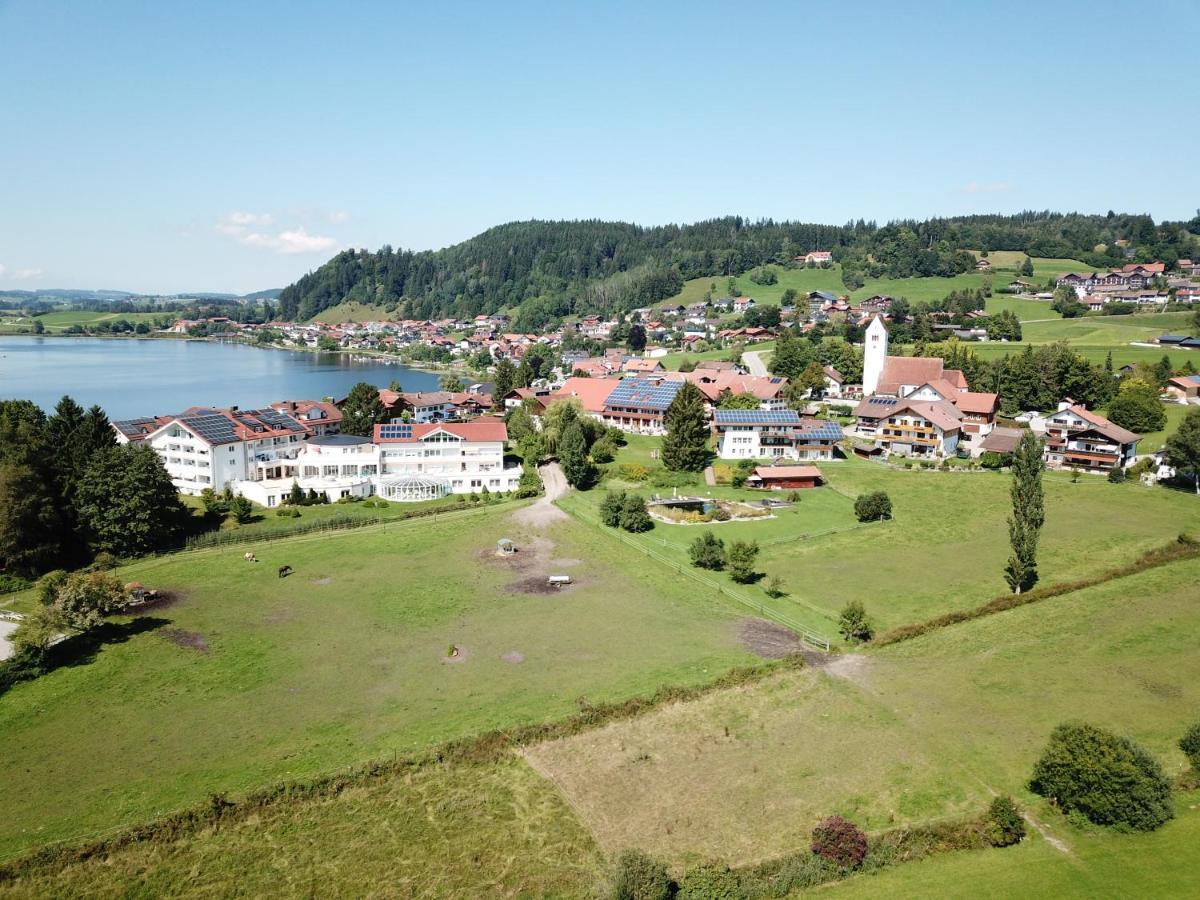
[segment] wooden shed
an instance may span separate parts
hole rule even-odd
[[[814,488],[823,482],[820,470],[816,466],[794,465],[792,466],[759,466],[747,479],[747,486],[769,490],[798,489]]]

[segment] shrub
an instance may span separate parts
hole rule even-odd
[[[725,547],[724,542],[710,531],[706,531],[693,541],[689,548],[689,554],[694,566],[706,569],[715,570],[723,569],[726,563]]]
[[[621,853],[617,860],[613,893],[614,900],[668,900],[671,889],[671,881],[665,865],[642,852],[634,850],[628,850]]]
[[[389,501],[382,499],[376,499],[374,502],[375,508],[384,509],[390,507]]]
[[[867,841],[865,833],[852,823],[839,816],[832,816],[822,821],[812,832],[812,852],[837,866],[840,870],[850,870],[856,868],[862,863],[867,851]]]
[[[856,517],[859,522],[867,522],[890,519],[892,518],[892,504],[887,493],[882,491],[861,495],[856,499],[854,508]]]
[[[770,580],[766,589],[766,593],[773,598],[778,598],[786,595],[786,589],[783,580],[778,576],[773,576]]]
[[[1031,791],[1055,801],[1065,813],[1078,812],[1093,824],[1118,826],[1139,831],[1154,830],[1173,817],[1171,786],[1158,763],[1147,751],[1128,739],[1087,723],[1070,723],[1058,726],[1052,734],[1046,749],[1035,767],[1030,784]]]
[[[713,520],[722,522],[729,521],[732,517],[731,512],[723,507],[718,506],[712,513],[711,516]]]
[[[1125,471],[1118,465],[1115,465],[1109,471],[1107,477],[1108,483],[1119,484],[1125,483],[1126,478]]]
[[[25,579],[11,574],[0,572],[0,594],[10,593],[24,590],[30,587],[31,583]]]
[[[282,506],[276,509],[275,516],[282,518],[293,518],[301,516],[299,510],[293,507],[287,506]]]
[[[996,847],[1004,847],[1018,843],[1026,836],[1026,824],[1015,802],[1009,797],[996,797],[989,806],[986,831],[989,842]]]
[[[253,507],[250,501],[243,496],[237,494],[229,504],[229,509],[238,524],[245,524],[251,521],[253,517]]]
[[[1179,746],[1195,770],[1200,774],[1200,722],[1190,727],[1179,741]]]
[[[648,512],[644,498],[635,494],[627,494],[622,502],[619,517],[619,523],[621,528],[627,531],[636,533],[648,531],[653,527],[653,522]]]
[[[863,604],[858,601],[851,601],[843,609],[839,618],[839,631],[847,640],[858,643],[871,640],[874,634],[873,625],[866,613]]]
[[[632,482],[644,482],[650,477],[651,469],[641,464],[624,463],[617,466],[616,473],[621,479]]]
[[[600,507],[600,517],[603,524],[609,527],[619,527],[622,507],[626,497],[626,492],[606,491]]]
[[[741,887],[738,876],[726,865],[710,864],[689,869],[680,880],[676,897],[680,900],[740,900],[746,896]]]
[[[748,473],[739,468],[739,469],[734,470],[730,478],[730,483],[733,488],[743,488],[748,478]]]
[[[986,451],[979,457],[979,465],[985,469],[998,470],[1006,465],[1006,454],[1002,454],[992,451]]]
[[[102,551],[96,554],[89,569],[92,571],[107,571],[116,568],[119,564],[118,558],[110,552],[106,551]]]

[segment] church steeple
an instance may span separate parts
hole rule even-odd
[[[888,332],[881,317],[877,314],[868,327],[865,334],[863,377],[863,386],[864,396],[871,396],[876,392],[888,352]]]

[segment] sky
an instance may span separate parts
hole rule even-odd
[[[0,288],[109,288],[142,292],[249,291],[284,286],[346,247],[437,249],[498,224],[523,219],[603,218],[653,225],[734,214],[827,223],[1031,209],[1150,213],[1158,220],[1191,218],[1200,202],[1193,186],[1200,122],[1188,105],[1197,83],[1191,60],[1200,23],[1200,0],[1055,2],[752,2],[359,2],[0,0]]]

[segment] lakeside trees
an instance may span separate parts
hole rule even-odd
[[[177,544],[185,512],[159,458],[150,448],[118,447],[107,418],[98,406],[85,411],[69,397],[64,397],[50,417],[29,401],[0,401],[0,569],[27,578],[57,567],[69,568],[86,562],[95,553],[106,551],[125,555],[149,552]]]

